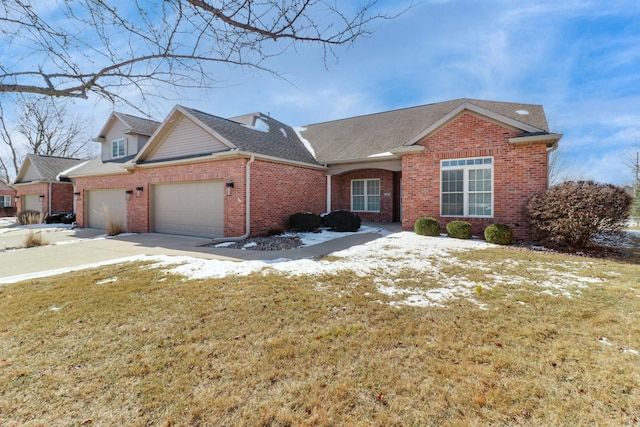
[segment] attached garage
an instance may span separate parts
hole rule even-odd
[[[41,202],[38,194],[28,194],[23,196],[24,200],[23,205],[23,210],[28,210],[33,211],[42,212],[42,202]]]
[[[224,236],[224,181],[199,181],[178,183],[156,184],[151,187],[151,220],[153,232],[161,233],[187,235],[215,238]]]
[[[125,189],[120,189],[88,190],[85,194],[85,202],[86,222],[90,228],[102,229],[106,230],[110,221],[115,224],[120,224],[125,231],[127,227],[127,205]]]

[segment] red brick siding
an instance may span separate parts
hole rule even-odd
[[[52,214],[68,212],[73,212],[73,207],[74,203],[73,196],[73,186],[69,183],[62,183],[58,184],[52,184],[51,191],[51,212]],[[45,197],[45,200],[48,196],[48,193]],[[48,206],[48,204],[44,206]]]
[[[121,188],[134,191],[127,203],[127,230],[131,232],[150,232],[151,228],[149,215],[150,185],[166,182],[183,182],[209,180],[221,180],[225,182],[233,182],[234,186],[229,193],[225,192],[224,207],[225,236],[230,237],[239,236],[245,233],[245,216],[246,198],[245,175],[247,159],[215,161],[168,166],[162,166],[146,169],[139,168],[128,174],[75,178],[76,190],[81,193],[77,200],[77,220],[80,227],[85,227],[84,192],[93,189]],[[251,235],[260,235],[273,228],[283,228],[289,215],[302,210],[318,209],[318,194],[323,194],[321,199],[324,203],[324,173],[303,168],[271,163],[257,160],[251,166]],[[141,194],[137,196],[136,187],[143,187]],[[320,183],[316,181],[320,176]]]
[[[324,171],[315,170],[294,166],[261,161],[256,161],[251,168],[251,229],[252,235],[259,235],[267,233],[271,228],[287,230],[289,216],[301,212],[312,212],[318,214],[325,212],[326,208],[326,177]]]
[[[48,199],[49,185],[46,183],[34,183],[36,184],[23,185],[17,186],[17,194],[19,198],[17,205],[17,209],[18,213],[24,210],[26,206],[25,197],[33,194],[42,195],[46,196],[41,201],[41,207],[40,211],[45,214],[48,213]]]
[[[547,153],[545,144],[511,145],[507,139],[521,133],[466,112],[418,144],[426,147],[425,152],[403,156],[403,230],[412,230],[415,222],[420,216],[431,216],[441,221],[443,226],[448,222],[458,219],[470,222],[474,227],[474,234],[481,236],[485,227],[492,223],[503,223],[513,227],[515,236],[520,239],[530,238],[522,210],[529,197],[547,187]],[[494,160],[494,218],[440,217],[440,159],[492,156]]]
[[[393,222],[393,171],[377,169],[367,169],[348,172],[340,175],[332,176],[332,210],[351,210],[351,181],[355,179],[380,179],[380,212],[357,212],[363,221],[384,222]]]

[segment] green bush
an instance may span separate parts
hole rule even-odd
[[[321,226],[322,221],[319,215],[308,212],[292,214],[289,218],[289,226],[292,231],[305,232],[311,232],[317,229]]]
[[[324,224],[332,230],[340,232],[357,232],[361,225],[361,218],[356,214],[352,212],[343,210],[338,210],[328,214],[323,217]]]
[[[449,222],[446,226],[447,234],[449,237],[461,239],[470,239],[472,236],[472,225],[465,221],[461,221],[460,220]]]
[[[48,216],[44,221],[48,224],[72,224],[76,219],[76,215],[73,213],[67,212],[65,213],[59,213]]]
[[[502,245],[510,245],[513,240],[513,232],[512,228],[507,225],[501,224],[491,224],[485,228],[484,232],[485,240],[490,243]]]
[[[430,236],[439,236],[441,230],[441,226],[439,222],[435,219],[431,217],[420,217],[415,223],[414,227],[414,231],[417,235]]]

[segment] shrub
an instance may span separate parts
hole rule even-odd
[[[472,236],[472,225],[465,221],[451,221],[446,226],[447,234],[449,237],[461,239],[470,239]]]
[[[533,196],[525,206],[532,229],[536,236],[542,240],[544,244],[571,249],[581,249],[586,247],[597,234],[604,232],[618,231],[624,226],[627,220],[632,199],[622,188],[609,184],[596,183],[592,181],[571,181],[557,185]]]
[[[42,220],[42,215],[39,211],[25,210],[20,212],[17,216],[17,222],[21,225],[40,224]]]
[[[324,224],[332,230],[340,232],[355,232],[361,227],[361,218],[356,214],[352,212],[343,210],[338,210],[328,214],[323,217]]]
[[[289,226],[291,230],[301,232],[311,232],[319,228],[322,224],[322,220],[319,215],[307,212],[302,213],[298,213],[294,214],[289,217]]]
[[[76,219],[76,214],[69,212],[64,213],[60,213],[51,215],[46,218],[45,222],[48,224],[72,224]]]
[[[491,224],[485,228],[484,232],[485,240],[490,243],[502,245],[510,245],[513,240],[513,232],[512,228],[507,225],[501,224]]]
[[[419,235],[428,236],[439,236],[441,230],[441,226],[439,222],[435,219],[430,217],[420,217],[416,222],[414,226],[414,232]]]
[[[30,248],[38,246],[42,246],[46,244],[40,232],[35,233],[32,231],[30,231],[25,241],[25,246],[26,248]]]

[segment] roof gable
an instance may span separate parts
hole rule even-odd
[[[23,183],[39,181],[42,182],[54,182],[58,181],[58,175],[62,172],[85,161],[84,160],[75,158],[51,156],[32,154],[28,154],[15,180],[16,183]]]
[[[112,112],[105,124],[100,131],[96,140],[100,143],[108,134],[112,127],[118,124],[123,128],[123,133],[128,134],[134,134],[146,136],[152,135],[159,126],[159,122],[152,120],[117,112]]]
[[[467,99],[458,99],[449,101],[367,115],[305,126],[301,134],[312,146],[319,161],[325,163],[363,160],[392,151],[402,146],[415,144],[419,140],[454,118],[463,111],[470,111],[513,128],[521,129],[523,133],[540,132],[548,132],[546,119],[542,107],[538,105],[510,103]]]
[[[176,106],[172,112],[135,158],[135,163],[177,159],[228,151],[238,151],[285,160],[318,165],[316,161],[291,127],[260,113],[241,116],[238,121],[223,118],[182,106]],[[195,140],[186,136],[190,134],[198,136]]]

